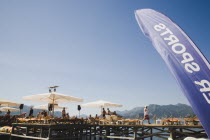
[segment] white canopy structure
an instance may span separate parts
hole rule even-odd
[[[113,107],[122,107],[122,105],[120,104],[118,104],[106,101],[100,100],[99,101],[91,102],[84,104],[80,105],[83,107],[96,107],[101,108],[110,107],[108,108]]]
[[[19,103],[5,99],[0,98],[0,106],[14,107],[16,107],[20,106],[20,103]]]
[[[40,109],[47,110],[48,108],[48,104],[43,104],[45,105],[40,105],[32,107],[35,109]],[[55,111],[56,110],[59,110],[64,108],[64,107],[60,106],[59,107],[56,103],[54,106]],[[66,110],[68,108],[66,107],[65,107]]]
[[[48,93],[39,94],[28,96],[26,96],[22,97],[22,99],[30,101],[41,102],[43,102],[51,104],[67,103],[72,102],[83,102],[83,99],[75,97],[74,97],[67,95],[59,93],[54,92],[50,92]],[[54,114],[54,107],[53,109],[53,116]]]
[[[1,106],[0,111],[8,111],[8,110],[12,112],[19,111],[21,111],[19,109],[10,107],[2,107]]]
[[[76,102],[83,102],[83,99],[75,97],[73,97],[68,95],[60,94],[62,93],[51,92],[52,93],[35,94],[37,95],[24,96],[22,99],[30,101],[42,102],[56,104],[61,103]]]

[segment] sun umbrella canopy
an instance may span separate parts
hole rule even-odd
[[[47,110],[48,108],[48,104],[44,104],[46,105],[40,105],[32,107],[35,109],[42,109]],[[64,108],[65,107],[59,106],[56,104],[55,103],[54,108],[55,110],[59,110]],[[65,108],[67,109],[66,106]]]
[[[2,107],[1,106],[0,111],[8,111],[8,110],[12,112],[19,111],[21,111],[19,109],[10,107]]]
[[[37,94],[36,95],[26,96],[23,97],[24,100],[34,101],[41,102],[51,103],[56,104],[61,103],[76,102],[82,102],[83,100],[83,99],[75,97],[74,97],[67,95],[62,94],[54,92],[51,93]]]
[[[20,106],[20,103],[16,103],[16,102],[5,99],[0,98],[0,106],[1,106],[13,107]]]
[[[112,103],[107,101],[99,100],[100,101],[91,102],[84,104],[80,105],[83,107],[96,107],[100,108],[107,107],[122,107],[122,105],[120,104]]]

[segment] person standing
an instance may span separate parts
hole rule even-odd
[[[117,115],[115,110],[112,114],[113,115]]]
[[[107,114],[110,115],[111,115],[111,110],[110,112],[109,108],[107,108]]]
[[[32,107],[30,108],[29,117],[33,117],[33,108]]]
[[[102,113],[102,117],[105,119],[106,112],[104,108],[103,107]]]
[[[65,106],[62,111],[62,118],[65,118],[66,115]]]
[[[8,116],[10,116],[10,110],[8,110],[6,114]]]
[[[145,106],[144,111],[144,117],[142,123],[143,125],[144,120],[148,120],[148,124],[150,124],[150,121],[148,113],[148,106]]]

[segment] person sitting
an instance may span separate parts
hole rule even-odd
[[[117,115],[115,110],[112,114],[113,115]]]
[[[89,115],[88,119],[88,123],[93,124],[94,124],[99,120],[97,120],[90,115]]]
[[[43,115],[45,116],[43,117],[47,117],[48,114],[47,111],[44,110]]]
[[[40,116],[42,116],[42,118],[48,117],[46,116],[48,115],[47,112],[44,110],[42,111]]]
[[[11,120],[10,117],[11,119],[10,114],[10,110],[8,110],[3,117],[2,115],[0,119],[1,123],[5,122],[3,123],[7,123]]]
[[[41,114],[41,118],[44,118],[44,110],[41,110],[43,111],[39,114]]]
[[[38,112],[37,114],[37,118],[41,118],[41,112]]]
[[[94,119],[97,120],[100,118],[98,116],[97,113]]]
[[[24,112],[18,116],[20,117],[18,118],[25,118],[27,113],[25,112]]]
[[[71,119],[72,120],[76,119],[76,116],[72,116]]]
[[[10,110],[8,110],[7,113],[6,112],[2,119],[3,120],[9,120],[10,118]]]
[[[66,114],[66,115],[67,120],[68,119],[70,118],[69,113]]]
[[[93,118],[90,114],[88,118],[88,119],[92,119]]]
[[[109,108],[107,108],[107,114],[110,115],[111,115],[111,110],[110,112]]]

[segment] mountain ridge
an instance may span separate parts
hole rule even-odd
[[[195,115],[191,107],[191,106],[184,104],[179,103],[175,105],[170,104],[168,105],[164,105],[150,104],[148,107],[149,112],[149,116],[151,117],[155,116],[159,118],[176,117],[191,117],[195,116]],[[144,114],[143,115],[144,109],[144,107],[136,107],[130,110],[118,111],[117,110],[117,114],[118,114],[124,118],[143,118]]]

